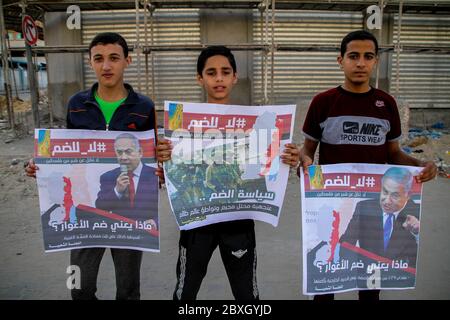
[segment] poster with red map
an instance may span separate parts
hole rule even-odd
[[[376,289],[403,289],[415,287],[416,276],[417,254],[419,246],[420,222],[420,214],[422,187],[414,178],[423,168],[416,167],[366,164],[338,164],[334,165],[310,166],[307,174],[301,175],[301,195],[303,242],[303,294],[314,295],[355,290]]]
[[[98,247],[126,248],[147,251],[159,251],[158,186],[158,180],[154,173],[156,168],[155,153],[155,140],[153,130],[144,132],[99,131],[84,130],[35,129],[35,162],[39,169],[36,174],[37,180],[44,246],[46,252],[69,250],[77,248]]]

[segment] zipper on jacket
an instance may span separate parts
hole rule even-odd
[[[112,115],[109,123],[113,122],[114,117],[120,108],[125,107],[129,104],[124,103],[126,102],[124,101],[123,103],[119,105],[115,111],[114,111]],[[106,131],[108,131],[109,125],[107,122],[106,127]]]
[[[107,123],[102,111],[101,110],[97,102],[87,100],[83,103],[87,104],[86,103],[94,105],[100,113],[101,117],[105,123],[105,126],[107,132],[109,129],[109,124]]]

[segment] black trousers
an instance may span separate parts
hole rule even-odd
[[[219,246],[221,257],[229,280],[233,295],[236,300],[258,300],[259,296],[256,279],[256,259],[255,236],[254,224],[253,220],[236,220],[238,221],[224,222],[210,225],[190,230],[181,231],[179,243],[179,254],[176,271],[177,275],[177,282],[173,297],[174,300],[195,300],[203,279],[207,272],[207,267],[214,250]]]
[[[116,284],[116,300],[140,300],[140,270],[142,259],[142,251],[126,249],[119,249],[111,248],[111,252],[115,268]],[[81,282],[81,289],[71,289],[71,295],[73,300],[96,300],[97,298],[95,294],[97,290],[97,278],[100,264],[106,248],[87,248],[85,249],[77,249],[71,250],[70,259],[71,265],[75,265],[80,268]]]
[[[378,301],[379,299],[380,290],[360,290],[359,292],[358,290],[359,300],[362,301]],[[318,295],[314,296],[314,301],[330,301],[334,300],[334,294],[325,294],[323,295]]]

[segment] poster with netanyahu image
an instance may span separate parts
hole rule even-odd
[[[172,143],[172,159],[164,163],[165,178],[171,207],[180,229],[185,230],[219,222],[243,219],[253,219],[263,221],[277,226],[285,193],[289,171],[289,166],[282,163],[280,157],[286,143],[291,142],[295,115],[295,105],[275,106],[243,106],[197,103],[171,102],[165,101],[165,135]]]
[[[416,182],[414,176],[418,175],[422,168],[416,167],[367,164],[337,164],[335,165],[310,166],[306,176],[302,171],[301,180],[301,197],[303,240],[303,294],[311,295],[369,289],[403,289],[415,287],[417,262],[419,243],[422,184]]]
[[[136,132],[77,130],[49,129],[35,129],[35,162],[39,169],[36,173],[44,244],[44,248],[46,252],[92,247],[106,247],[134,249],[144,251],[159,251],[158,184],[158,179],[155,175],[156,168],[154,131]]]

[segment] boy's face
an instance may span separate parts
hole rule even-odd
[[[99,44],[91,48],[90,55],[90,64],[95,73],[100,86],[108,88],[113,88],[123,84],[123,74],[125,70],[131,62],[130,56],[125,58],[123,48],[118,44],[107,44],[105,45]]]
[[[201,75],[197,75],[197,82],[206,90],[208,103],[214,103],[225,104],[229,102],[229,98],[232,88],[237,81],[237,74],[233,72],[233,68],[226,57],[221,55],[216,55],[207,59],[206,63]]]
[[[355,86],[368,86],[371,74],[378,60],[375,50],[375,44],[370,40],[352,40],[347,45],[347,49],[343,57],[339,56],[337,60],[344,72],[346,85],[350,87]]]

